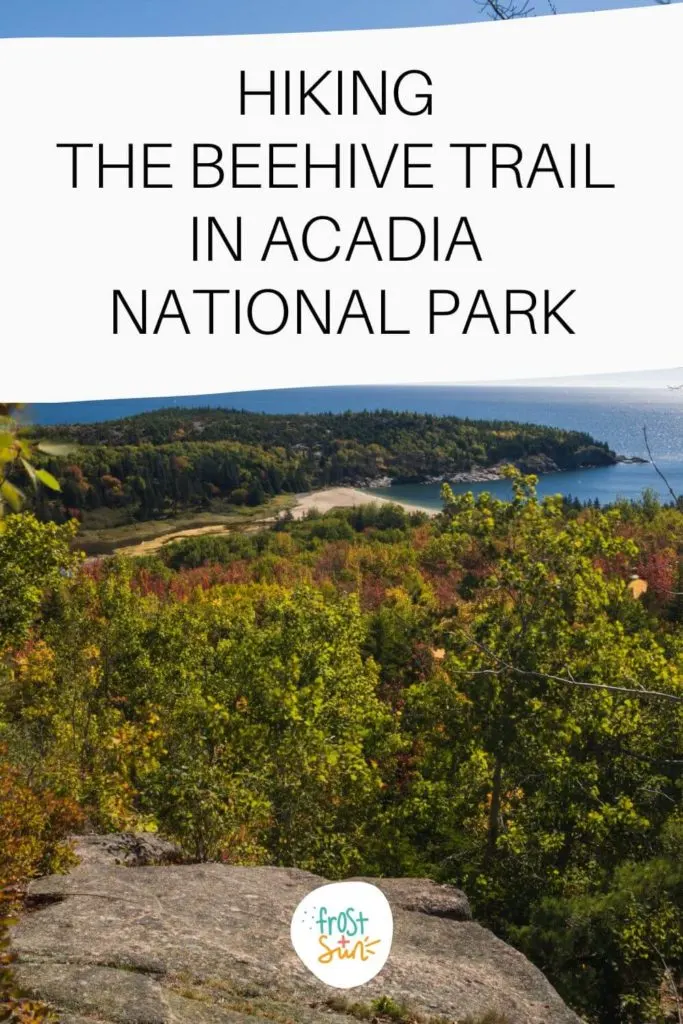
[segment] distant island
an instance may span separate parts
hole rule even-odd
[[[82,519],[85,526],[114,526],[163,518],[183,512],[259,508],[280,495],[297,494],[332,487],[370,487],[409,483],[485,481],[500,478],[502,465],[512,463],[525,472],[539,474],[616,464],[618,457],[607,445],[586,433],[530,424],[476,420],[392,411],[278,415],[217,408],[170,408],[107,422],[35,428],[27,430],[42,441],[43,463],[60,481],[63,493],[56,497],[42,495],[37,510],[41,517],[58,521],[72,517]]]

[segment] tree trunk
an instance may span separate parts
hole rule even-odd
[[[493,783],[489,813],[486,856],[486,860],[490,861],[495,857],[500,824],[501,791],[502,775],[502,764],[500,756],[496,756],[493,778]]]

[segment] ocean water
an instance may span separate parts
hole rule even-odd
[[[647,457],[643,434],[645,426],[654,457],[676,493],[683,493],[683,392],[665,388],[553,387],[434,386],[334,387],[278,390],[177,397],[34,405],[26,412],[34,424],[54,424],[108,420],[175,405],[227,407],[275,413],[285,413],[385,409],[533,423],[585,431],[608,444],[619,454]],[[602,504],[621,498],[638,499],[645,488],[653,488],[665,501],[671,497],[651,464],[619,465],[612,467],[556,474],[542,478],[541,493],[563,493],[585,500],[598,498]],[[439,507],[438,485],[404,485],[376,492],[411,503]],[[455,485],[456,491],[487,490],[502,495],[509,495],[509,484],[502,482]]]

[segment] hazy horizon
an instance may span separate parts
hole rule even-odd
[[[503,387],[528,387],[532,386],[547,387],[557,386],[564,387],[595,387],[668,388],[676,389],[683,384],[683,367],[669,367],[660,369],[608,372],[593,374],[580,374],[558,377],[518,378],[510,380],[488,380],[471,382],[462,386]]]

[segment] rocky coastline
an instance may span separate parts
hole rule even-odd
[[[525,473],[540,475],[547,475],[567,471],[567,467],[561,467],[550,457],[543,455],[534,455],[521,460],[496,464],[489,467],[479,466],[449,474],[427,475],[408,479],[386,475],[373,478],[365,478],[355,481],[352,486],[365,489],[386,489],[395,485],[408,484],[479,483],[498,481],[504,478],[505,467],[511,464]],[[639,456],[627,455],[617,455],[610,459],[599,462],[581,464],[580,469],[602,468],[607,465],[626,464],[643,464],[649,461]]]

